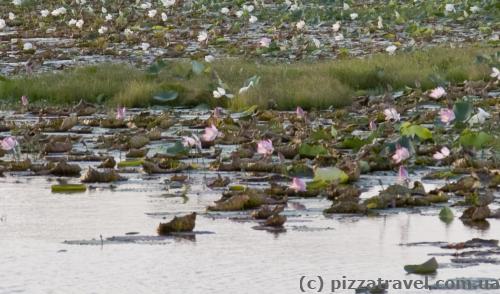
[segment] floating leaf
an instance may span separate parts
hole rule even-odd
[[[318,181],[316,180],[321,180],[329,182],[336,181],[340,183],[345,183],[347,182],[349,178],[347,174],[343,171],[340,169],[336,167],[329,167],[325,168],[317,168],[315,171],[315,175],[313,180]]]
[[[51,191],[54,193],[73,193],[84,192],[87,190],[87,186],[83,184],[64,184],[60,185],[52,185],[51,187]]]
[[[468,119],[469,119],[473,112],[473,107],[472,103],[464,101],[459,101],[461,102],[456,102],[453,107],[453,111],[455,115],[455,120],[459,122],[464,122]]]
[[[171,155],[177,156],[180,155],[185,155],[189,154],[189,148],[185,147],[182,143],[178,141],[172,146],[168,148],[167,148],[166,152]]]
[[[143,160],[132,160],[130,161],[122,161],[117,164],[117,165],[119,168],[130,167],[135,167],[142,166]]]
[[[465,129],[460,136],[459,141],[460,144],[465,147],[474,147],[477,149],[482,149],[492,144],[494,140],[494,137],[482,131],[478,133],[479,132],[473,132],[469,129]]]
[[[435,273],[439,266],[436,259],[433,257],[424,263],[419,265],[408,265],[404,266],[405,271],[409,273],[422,274],[430,274]]]
[[[307,191],[312,191],[316,190],[323,189],[327,188],[330,184],[329,182],[322,180],[314,180],[307,183],[306,186]]]
[[[302,143],[299,149],[299,154],[302,156],[308,157],[325,156],[329,154],[328,150],[322,145],[318,144],[312,145],[306,143]]]
[[[400,131],[402,135],[414,138],[416,135],[420,140],[424,141],[427,140],[432,139],[432,132],[428,129],[420,125],[413,125],[407,122],[406,122],[401,125],[401,127]]]
[[[439,218],[444,222],[446,223],[450,223],[454,218],[454,215],[452,211],[449,207],[443,207],[440,212],[439,214]]]
[[[343,148],[347,149],[351,149],[355,151],[357,151],[362,147],[368,143],[368,141],[360,138],[351,136],[352,137],[347,137],[342,141],[341,146]]]

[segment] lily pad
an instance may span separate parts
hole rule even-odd
[[[454,215],[452,211],[449,207],[443,207],[440,212],[439,214],[439,218],[444,222],[446,223],[450,223],[454,219]]]
[[[467,147],[476,147],[474,148],[480,149],[484,148],[488,146],[494,141],[494,137],[493,136],[482,131],[480,132],[473,132],[469,129],[465,129],[460,136],[459,141],[462,146]]]
[[[317,181],[322,180],[328,182],[337,181],[340,183],[345,183],[347,182],[349,178],[347,174],[343,171],[340,169],[336,167],[329,167],[325,168],[319,168],[315,170],[315,175],[313,179],[313,180]]]
[[[329,154],[328,150],[322,145],[318,144],[314,145],[306,144],[308,143],[302,143],[299,149],[299,154],[302,156],[308,157],[325,156]]]
[[[437,270],[439,266],[436,259],[434,258],[429,259],[429,260],[422,264],[416,265],[408,265],[404,266],[404,270],[409,273],[420,274],[424,275],[429,274],[435,273]]]
[[[432,139],[432,132],[428,129],[420,125],[413,125],[407,122],[406,122],[401,125],[401,129],[400,130],[402,135],[414,138],[416,135],[421,141]]]
[[[51,191],[54,193],[73,193],[84,192],[87,190],[87,186],[83,184],[64,184],[60,185],[52,185],[51,187]]]
[[[453,109],[455,116],[455,120],[461,122],[465,122],[472,115],[473,111],[473,107],[472,103],[464,101],[459,101],[454,104]]]

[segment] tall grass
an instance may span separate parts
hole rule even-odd
[[[262,63],[246,60],[219,60],[207,66],[207,70],[201,75],[190,74],[191,64],[186,61],[177,61],[171,62],[155,75],[127,64],[105,64],[69,69],[61,72],[45,73],[32,76],[20,76],[0,81],[0,100],[9,101],[17,101],[21,95],[28,95],[31,101],[43,101],[50,104],[67,104],[74,103],[82,99],[111,106],[120,105],[131,107],[144,107],[153,103],[152,97],[158,93],[169,91],[178,92],[178,99],[172,102],[177,105],[195,105],[201,103],[206,103],[212,106],[221,104],[239,109],[256,104],[264,107],[273,106],[279,109],[292,109],[299,105],[305,108],[324,108],[348,105],[356,91],[382,91],[390,86],[395,90],[420,84],[424,90],[434,87],[441,83],[457,83],[466,80],[479,80],[488,78],[490,69],[487,65],[475,63],[476,55],[483,53],[490,53],[492,49],[461,49],[436,48],[412,53],[402,53],[391,56],[384,54],[376,55],[362,59],[347,59],[306,63]],[[218,84],[218,76],[227,86],[226,90],[235,95],[248,78],[255,75],[260,76],[260,83],[243,94],[231,99],[214,99],[211,92]]]

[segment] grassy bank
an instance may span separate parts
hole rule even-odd
[[[438,48],[412,53],[400,53],[393,56],[382,54],[362,59],[344,59],[311,63],[279,64],[263,64],[242,60],[217,60],[212,63],[197,63],[196,69],[189,61],[181,61],[156,64],[145,70],[125,64],[106,64],[70,69],[60,72],[47,73],[30,76],[20,76],[0,81],[0,100],[17,102],[22,95],[27,95],[32,102],[40,101],[51,104],[71,104],[83,99],[91,102],[102,103],[110,106],[123,105],[130,107],[144,107],[156,102],[151,98],[161,93],[177,93],[179,97],[168,103],[188,106],[206,103],[212,106],[221,105],[236,108],[241,108],[256,104],[267,107],[271,100],[279,109],[292,109],[299,105],[305,108],[326,108],[332,106],[338,107],[348,105],[354,95],[364,92],[381,92],[389,86],[394,90],[406,87],[414,87],[417,81],[424,90],[441,84],[461,82],[465,80],[478,80],[487,78],[491,69],[487,64],[476,63],[476,57],[481,54],[488,53],[488,49],[461,49]],[[222,85],[228,93],[235,94],[233,99],[222,98],[218,99],[213,98],[212,91]],[[255,76],[259,77],[259,83],[243,94],[238,95],[239,90],[249,78]]]

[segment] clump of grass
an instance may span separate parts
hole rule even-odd
[[[395,90],[420,84],[424,90],[446,83],[457,83],[466,80],[474,80],[487,79],[490,71],[489,65],[475,63],[476,55],[492,50],[475,48],[463,49],[435,48],[430,50],[407,53],[401,53],[391,56],[384,54],[376,55],[362,59],[347,59],[309,63],[259,63],[247,60],[219,60],[210,65],[204,73],[197,75],[190,72],[191,64],[186,61],[176,61],[168,63],[160,70],[153,73],[125,64],[105,64],[69,69],[62,72],[46,73],[29,77],[23,76],[0,80],[0,100],[17,101],[23,95],[28,95],[31,102],[42,101],[51,104],[68,104],[75,103],[81,99],[96,103],[105,103],[110,106],[146,107],[153,103],[153,96],[166,91],[175,91],[179,96],[172,104],[189,106],[205,103],[211,106],[220,105],[241,109],[256,104],[266,109],[270,104],[279,109],[293,109],[297,107],[323,109],[331,106],[338,107],[350,104],[354,91],[383,91],[390,87]],[[243,94],[231,99],[213,99],[212,90],[218,86],[218,76],[227,86],[227,91],[236,95],[248,78],[256,75],[260,77],[260,83]]]

